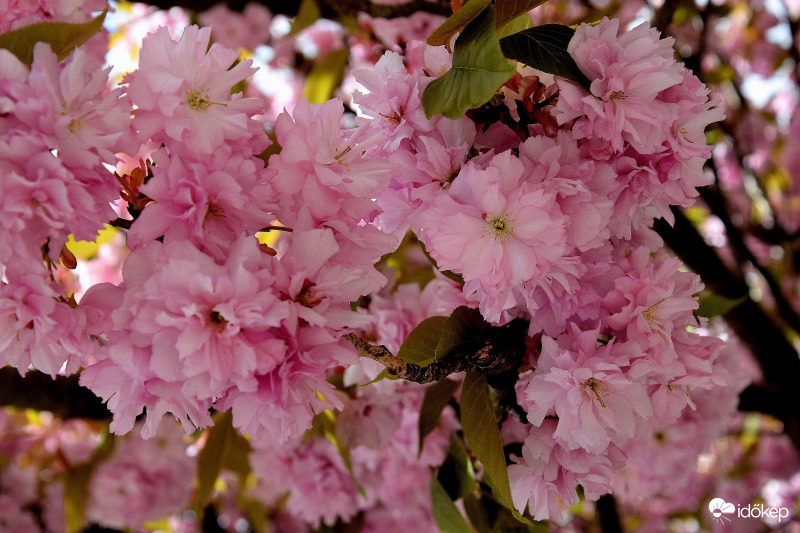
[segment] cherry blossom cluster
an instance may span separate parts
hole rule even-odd
[[[30,365],[54,376],[66,362],[68,373],[76,372],[93,349],[84,334],[85,317],[54,281],[50,267],[58,263],[70,234],[79,239],[93,240],[103,223],[115,218],[109,203],[120,196],[115,181],[103,164],[116,164],[116,152],[136,152],[130,117],[130,102],[122,89],[106,90],[109,69],[102,69],[102,62],[80,47],[61,63],[46,43],[36,43],[30,69],[4,48],[0,50],[0,171],[3,177],[0,187],[0,204],[5,215],[0,223],[0,262],[4,269],[4,281],[0,287],[0,319],[3,325],[0,335],[1,363],[15,365],[23,374]]]
[[[127,442],[92,474],[91,492],[116,494],[86,508],[89,520],[110,527],[129,527],[178,510],[186,501],[186,479],[194,475],[179,436],[163,437],[162,418],[170,412],[189,434],[213,424],[211,410],[232,412],[233,426],[254,445],[249,462],[259,482],[246,490],[269,507],[280,507],[303,529],[362,517],[365,532],[382,529],[389,520],[404,530],[434,528],[429,492],[430,469],[442,464],[458,422],[448,407],[431,435],[419,435],[418,422],[425,386],[377,378],[382,365],[361,359],[341,335],[353,331],[395,353],[424,318],[448,315],[460,305],[475,307],[494,326],[519,318],[529,321],[528,350],[515,390],[520,413],[503,421],[504,443],[520,445],[508,471],[514,508],[539,520],[563,518],[582,493],[590,501],[606,493],[657,494],[667,473],[637,468],[670,442],[672,465],[691,460],[718,434],[746,381],[740,349],[698,331],[707,325],[694,315],[702,283],[670,256],[650,226],[658,216],[673,222],[671,206],[690,206],[707,179],[701,168],[711,153],[703,130],[725,114],[704,85],[673,57],[673,41],[642,25],[620,35],[618,19],[578,27],[568,50],[591,84],[588,88],[521,66],[497,99],[457,120],[426,115],[421,99],[427,84],[450,67],[449,51],[415,42],[385,53],[373,68],[352,71],[354,119],[339,98],[318,105],[302,100],[274,120],[274,145],[265,131],[266,102],[236,90],[255,71],[251,60],[212,39],[212,29],[189,26],[176,41],[164,27],[144,38],[137,70],[125,76],[122,88],[107,90],[108,71],[80,47],[62,63],[40,42],[30,68],[0,49],[0,204],[9,216],[0,221],[0,260],[5,272],[0,294],[0,361],[24,372],[31,366],[51,374],[81,372],[80,382],[106,401],[113,416],[110,431],[158,438],[171,453],[147,464],[138,440]],[[68,235],[88,240],[111,219],[126,229],[127,254],[119,276],[86,288],[78,304],[57,281],[56,262],[69,262]],[[389,271],[374,267],[411,230],[435,265],[463,284],[435,274],[423,288],[413,282],[387,287]],[[143,487],[158,491],[161,508],[147,508]]]
[[[133,120],[141,145],[163,145],[150,155],[152,176],[135,191],[150,200],[130,227],[127,244],[133,249],[123,268],[123,284],[97,284],[86,293],[80,307],[96,311],[91,327],[109,343],[81,376],[81,382],[106,400],[115,415],[112,431],[129,432],[142,409],[148,410],[143,435],[152,435],[162,416],[169,411],[182,421],[187,432],[212,424],[208,408],[232,409],[235,427],[257,439],[263,436],[279,443],[299,438],[310,427],[314,412],[341,405],[325,375],[328,368],[355,362],[355,352],[339,339],[342,327],[368,325],[370,318],[351,311],[348,303],[379,288],[386,280],[371,266],[396,240],[357,222],[369,216],[371,199],[386,172],[376,161],[363,174],[356,154],[363,150],[356,135],[340,133],[341,103],[307,107],[305,117],[300,108],[276,124],[277,141],[285,147],[268,170],[257,156],[270,144],[262,123],[253,117],[263,110],[263,101],[231,93],[231,88],[253,72],[248,59],[232,66],[239,54],[216,43],[209,48],[210,28],[189,27],[176,43],[164,28],[144,39],[138,70],[127,76],[128,92],[136,108]],[[319,191],[340,204],[323,201],[302,210],[295,204],[293,187],[310,191],[316,181]],[[281,241],[281,254],[252,237],[261,230],[291,230],[291,237]],[[289,136],[304,136],[311,130],[318,136],[305,146]],[[319,155],[322,141],[331,143],[329,153]],[[298,161],[311,156],[318,158],[305,166]],[[293,165],[282,168],[279,161],[293,161]]]
[[[518,382],[518,397],[531,425],[517,463],[509,469],[515,506],[539,519],[560,518],[578,499],[577,484],[590,500],[610,491],[617,472],[625,463],[625,445],[635,438],[649,439],[655,428],[675,423],[685,409],[694,409],[692,395],[702,390],[726,390],[735,397],[746,381],[721,354],[721,341],[686,330],[700,325],[694,315],[701,286],[697,275],[679,271],[680,261],[657,253],[662,242],[648,227],[657,216],[672,220],[670,205],[692,205],[697,186],[707,183],[701,167],[710,154],[703,133],[707,124],[722,119],[723,111],[709,99],[708,91],[672,54],[672,41],[641,25],[617,38],[619,22],[606,20],[595,26],[580,26],[568,49],[591,81],[591,93],[561,79],[549,88],[536,79],[522,79],[505,94],[510,109],[540,86],[539,97],[558,95],[547,111],[551,115],[519,134],[506,125],[479,128],[469,119],[425,118],[419,96],[430,78],[424,72],[438,72],[436,51],[425,54],[425,71],[407,70],[399,55],[387,53],[372,72],[354,72],[355,78],[370,92],[353,98],[384,145],[363,152],[387,155],[397,169],[378,202],[383,210],[377,221],[382,228],[402,234],[411,227],[441,268],[462,275],[464,296],[477,299],[483,316],[497,325],[519,316],[530,320],[529,335],[540,336],[541,348],[530,355],[534,370]]]

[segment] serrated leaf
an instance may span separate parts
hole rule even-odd
[[[66,58],[75,48],[81,45],[102,29],[107,9],[100,14],[87,23],[43,22],[23,27],[0,35],[0,47],[8,50],[12,53],[21,61],[30,67],[32,63],[34,46],[38,42],[47,42],[60,61]]]
[[[349,56],[349,50],[343,48],[331,52],[313,67],[306,80],[304,93],[310,103],[323,103],[327,101],[332,97],[334,92],[341,82]]]
[[[475,492],[478,488],[478,484],[475,480],[475,474],[472,461],[462,440],[455,433],[451,433],[450,438],[450,445],[444,461],[440,467],[437,478],[451,499],[455,501]]]
[[[484,9],[491,4],[491,0],[470,0],[452,15],[428,37],[427,43],[432,46],[436,46],[447,45],[455,34],[462,30],[468,24],[481,14]]]
[[[546,2],[548,0],[496,0],[495,5],[496,27],[499,31],[503,27],[511,22],[521,15],[526,14],[531,10]]]
[[[491,326],[483,317],[478,309],[473,309],[465,306],[461,306],[454,310],[451,314],[444,326],[439,342],[436,348],[436,358],[441,361],[455,354],[459,348],[469,344],[476,340],[478,334]]]
[[[588,91],[590,86],[591,82],[579,68],[574,60],[567,50],[568,45],[575,32],[574,28],[559,24],[547,24],[538,26],[507,36],[500,40],[500,46],[506,57],[516,60],[537,69],[575,82]]]
[[[208,435],[203,449],[199,452],[197,462],[197,483],[195,492],[194,505],[195,511],[201,515],[213,491],[215,483],[223,465],[227,446],[236,434],[232,424],[232,414],[229,410],[217,417],[214,425],[208,431]]]
[[[528,524],[532,523],[514,510],[502,441],[494,412],[494,407],[491,400],[486,376],[479,372],[471,371],[466,374],[461,395],[461,423],[466,441],[476,458],[483,464],[486,480],[492,488],[495,497],[499,503],[511,511],[518,521]]]
[[[410,333],[399,349],[396,356],[406,362],[416,364],[420,366],[426,366],[435,360],[435,350],[448,317],[434,316],[424,320],[415,328]]]
[[[446,378],[432,384],[426,388],[421,406],[418,424],[419,444],[419,449],[418,453],[422,453],[425,438],[433,431],[437,425],[442,411],[454,394],[460,385],[460,383]]]
[[[466,521],[437,479],[436,475],[431,475],[430,486],[433,516],[440,532],[445,533],[471,533],[471,530]]]
[[[717,294],[710,291],[703,291],[699,297],[699,308],[694,311],[694,315],[710,318],[723,315],[744,302],[748,299],[747,295],[741,297],[736,299],[731,299]]]
[[[289,36],[295,35],[313,24],[320,19],[321,15],[319,8],[315,0],[302,0],[298,12],[293,21],[290,29]]]
[[[427,118],[439,113],[448,118],[457,119],[464,115],[468,110],[482,105],[492,98],[500,86],[510,78],[515,69],[514,65],[502,54],[494,24],[494,10],[490,5],[462,31],[456,41],[452,67],[441,77],[429,83],[423,92],[422,101]],[[461,9],[466,9],[471,3]]]

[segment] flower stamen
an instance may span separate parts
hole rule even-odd
[[[586,399],[593,402],[593,398],[589,394],[589,390],[592,392],[600,404],[602,408],[607,407],[603,399],[604,397],[608,397],[610,393],[608,385],[596,378],[592,377],[580,383],[583,389],[583,393]]]
[[[513,237],[513,225],[506,215],[502,214],[494,217],[490,219],[486,219],[488,223],[490,231],[494,233],[496,237],[498,237],[503,241],[507,235]]]
[[[207,89],[198,90],[193,88],[191,88],[186,91],[185,96],[188,104],[190,108],[203,111],[207,109],[212,105],[221,105],[225,107],[228,105],[221,102],[214,102],[210,100],[209,90]]]

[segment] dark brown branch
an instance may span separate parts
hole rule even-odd
[[[16,368],[6,367],[0,369],[0,405],[44,411],[50,411],[56,416],[64,419],[75,418],[83,418],[101,420],[110,419],[111,415],[104,403],[90,390],[78,384],[78,376],[58,376],[54,379],[47,375],[37,371],[29,371],[24,377],[20,376]]]
[[[800,333],[800,318],[789,302],[778,282],[771,272],[759,262],[745,242],[743,233],[734,224],[729,214],[727,201],[720,190],[715,185],[699,188],[701,196],[712,211],[724,224],[728,238],[734,253],[740,263],[748,262],[755,267],[767,283],[775,301],[776,307],[782,319],[796,332]],[[716,176],[716,168],[712,162],[711,166]]]
[[[615,499],[612,494],[607,494],[600,497],[596,504],[598,516],[600,524],[600,530],[604,533],[622,533],[623,531]]]
[[[524,336],[526,329],[521,322],[513,321],[505,326],[491,329],[489,333],[481,336],[459,353],[440,361],[435,361],[424,367],[404,361],[393,354],[383,345],[372,345],[354,333],[350,333],[342,337],[354,345],[361,356],[377,361],[384,365],[389,373],[405,380],[423,384],[441,380],[451,374],[464,371],[479,371],[489,375],[506,373],[518,367],[525,353],[524,343],[518,343],[520,333]]]
[[[776,414],[785,425],[786,432],[792,439],[796,448],[800,451],[800,389],[797,385],[800,381],[800,359],[797,352],[779,327],[771,320],[760,306],[749,297],[749,291],[745,282],[730,272],[717,255],[704,241],[697,231],[680,210],[673,208],[676,221],[672,228],[662,218],[656,221],[653,226],[671,249],[694,271],[700,275],[705,285],[718,294],[734,299],[745,297],[744,302],[728,311],[723,317],[751,352],[758,362],[768,387],[779,392],[784,404],[792,407]],[[745,404],[750,400],[745,395]]]
[[[377,346],[369,343],[354,333],[350,333],[342,337],[354,345],[361,356],[377,361],[385,366],[388,373],[405,380],[423,384],[438,381],[453,373],[464,371],[471,369],[464,359],[450,359],[440,362],[434,362],[425,367],[403,361],[392,354],[386,347],[381,345]]]
[[[128,230],[132,227],[133,220],[127,219],[118,218],[109,222],[109,225],[119,228]]]
[[[788,393],[768,384],[751,384],[740,393],[738,410],[744,412],[757,412],[769,415],[781,420],[784,425],[783,431],[792,441],[796,449],[800,451],[800,417],[798,417],[798,407],[796,394]]]
[[[353,16],[362,11],[374,17],[392,18],[409,16],[417,11],[423,11],[449,17],[452,12],[449,0],[413,0],[405,4],[393,6],[375,4],[368,0],[316,0],[323,18],[338,19],[348,16]],[[166,10],[172,7],[180,7],[197,12],[204,11],[219,3],[226,3],[232,10],[241,11],[247,3],[254,1],[267,7],[272,13],[293,16],[298,13],[301,0],[233,0],[225,2],[218,0],[148,0],[143,3]]]
[[[674,14],[681,3],[681,0],[665,0],[663,4],[656,10],[653,20],[653,27],[657,28],[662,35],[666,35],[667,28],[672,21]]]

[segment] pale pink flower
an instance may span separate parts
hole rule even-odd
[[[251,2],[247,4],[241,12],[232,11],[225,3],[219,3],[199,14],[198,19],[202,25],[211,27],[211,33],[213,40],[231,49],[239,47],[253,50],[260,45],[265,44],[270,36],[270,26],[272,19],[272,15],[268,8],[260,4]]]
[[[69,343],[70,338],[80,335],[81,328],[78,320],[72,322],[72,310],[65,303],[57,301],[58,294],[46,278],[47,272],[40,266],[38,271],[33,270],[10,277],[8,284],[0,281],[0,364],[15,366],[22,376],[27,372],[30,365],[42,372],[54,376],[67,364],[68,373],[76,372],[80,364],[80,347]],[[70,331],[73,326],[79,331]]]
[[[250,146],[251,153],[258,153],[269,144],[262,125],[250,118],[264,110],[264,102],[250,98],[243,98],[241,93],[231,94],[231,88],[255,72],[250,58],[233,65],[241,54],[216,43],[209,48],[210,29],[189,25],[178,43],[174,42],[165,27],[144,38],[139,58],[139,69],[124,78],[129,84],[128,93],[137,107],[133,124],[139,131],[140,142],[149,139],[165,143],[172,149],[202,157],[211,154],[223,144],[238,146]]]
[[[271,157],[268,168],[268,178],[280,204],[276,214],[281,222],[293,227],[299,210],[306,209],[316,222],[335,220],[342,220],[350,227],[357,225],[362,220],[371,220],[379,211],[374,199],[388,184],[390,172],[383,157],[362,157],[363,153],[375,145],[378,140],[365,138],[366,127],[342,131],[341,124],[343,110],[342,101],[335,99],[322,104],[311,104],[304,100],[297,103],[292,114],[284,113],[276,120],[275,131],[278,142],[282,147],[281,152]]]
[[[703,288],[696,274],[679,271],[680,261],[672,256],[658,261],[652,260],[649,249],[642,247],[636,249],[620,262],[626,274],[614,280],[614,289],[604,297],[604,306],[612,314],[605,319],[608,325],[616,331],[625,332],[627,339],[637,342],[645,349],[653,347],[658,357],[657,363],[665,371],[671,366],[677,356],[673,347],[672,337],[675,331],[688,325],[693,317],[692,311],[698,307],[695,295]]]
[[[514,463],[508,467],[509,479],[514,507],[521,513],[527,508],[535,520],[562,520],[567,516],[570,506],[580,502],[576,489],[578,484],[582,485],[586,499],[593,500],[610,491],[610,484],[616,471],[624,464],[625,456],[618,448],[612,446],[603,454],[594,454],[581,450],[566,450],[555,437],[556,423],[555,419],[545,419],[540,427],[532,428],[522,447],[522,457],[511,456]]]
[[[194,488],[193,480],[197,467],[197,459],[187,455],[188,444],[173,423],[165,421],[159,425],[157,433],[152,440],[144,440],[135,433],[115,440],[113,456],[98,464],[89,481],[86,514],[88,521],[104,526],[117,529],[140,528],[146,521],[159,520],[170,514],[182,511],[190,504]]]
[[[574,327],[572,331],[559,338],[560,344],[548,337],[542,337],[542,352],[536,370],[525,389],[529,420],[534,425],[540,425],[546,415],[558,416],[558,426],[553,436],[570,450],[583,449],[593,453],[603,453],[611,443],[621,445],[635,434],[638,421],[652,416],[652,406],[643,385],[629,378],[623,370],[631,356],[639,350],[634,343],[622,344],[612,343],[598,346],[596,330],[583,332]]]
[[[464,274],[466,294],[480,288],[487,296],[481,304],[482,313],[491,321],[496,321],[502,311],[512,306],[511,291],[513,286],[545,274],[551,265],[557,262],[566,251],[565,236],[565,218],[558,207],[555,196],[540,185],[535,185],[526,181],[524,164],[508,151],[492,158],[489,167],[482,170],[471,164],[465,165],[447,193],[437,196],[430,207],[420,218],[428,251],[437,261],[440,268]]]
[[[327,328],[303,326],[288,340],[289,348],[273,371],[258,373],[256,390],[248,391],[232,387],[226,396],[219,400],[218,405],[224,409],[232,408],[234,426],[244,433],[248,433],[253,440],[281,444],[297,441],[311,426],[314,415],[328,409],[341,409],[342,404],[336,395],[334,386],[325,379],[327,369],[341,365],[350,365],[357,361],[358,356],[350,343],[341,339],[339,334]]]
[[[265,500],[270,504],[275,503],[288,491],[284,504],[288,512],[303,519],[308,524],[318,529],[322,523],[332,526],[339,518],[346,522],[358,513],[358,504],[362,498],[354,481],[336,447],[325,437],[310,438],[297,449],[278,448],[261,450],[252,456],[252,466],[261,481],[252,491],[255,497]]]
[[[604,18],[598,25],[580,24],[567,49],[581,70],[591,81],[591,94],[587,94],[574,84],[558,80],[560,94],[556,110],[557,119],[561,125],[584,114],[588,117],[575,126],[585,137],[602,139],[616,151],[622,150],[625,141],[642,153],[659,152],[665,137],[662,125],[673,123],[677,117],[677,106],[657,100],[658,93],[683,81],[683,68],[675,60],[672,46],[674,38],[659,39],[658,31],[642,24],[618,37],[619,20]]]
[[[409,139],[416,134],[430,131],[433,125],[427,118],[421,102],[421,96],[427,81],[419,73],[409,74],[400,55],[394,52],[387,52],[372,69],[357,70],[353,72],[354,77],[369,92],[365,94],[358,91],[354,93],[353,100],[367,116],[373,118],[368,123],[374,128],[379,126],[385,141],[383,148],[390,152],[396,150],[404,139]]]
[[[109,69],[104,69],[81,48],[77,48],[66,61],[59,64],[56,56],[47,44],[38,42],[34,49],[34,58],[27,84],[37,90],[32,91],[28,88],[16,95],[17,99],[14,115],[31,129],[42,133],[49,147],[58,151],[58,156],[67,166],[89,168],[103,163],[115,164],[117,152],[131,152],[135,150],[133,131],[130,126],[131,104],[121,88],[107,91]]]
[[[130,431],[133,418],[147,405],[148,420],[143,432],[150,433],[167,410],[182,420],[187,429],[211,423],[207,413],[198,415],[232,387],[242,391],[255,391],[259,385],[258,376],[274,369],[283,359],[285,340],[277,336],[289,314],[288,306],[274,290],[270,266],[276,259],[260,250],[252,237],[234,241],[226,259],[217,262],[186,241],[163,244],[156,241],[133,252],[123,267],[122,301],[112,313],[113,328],[107,333],[110,343],[107,358],[86,369],[81,379],[83,383],[109,402],[109,408],[115,413],[114,430],[120,432]],[[91,308],[92,298],[86,304]]]
[[[147,206],[133,225],[128,237],[130,248],[136,248],[163,235],[166,241],[188,240],[223,257],[232,239],[240,235],[253,234],[268,224],[271,217],[254,198],[253,191],[264,179],[265,172],[260,159],[245,156],[226,147],[221,147],[203,163],[183,158],[177,154],[169,157],[163,149],[153,154],[153,177],[139,190],[156,202]]]
[[[92,18],[92,13],[100,12],[108,6],[105,0],[89,0],[85,2],[75,2],[71,0],[1,0],[0,5],[0,33],[5,33],[11,30],[46,21],[58,21],[78,23],[83,23]]]

